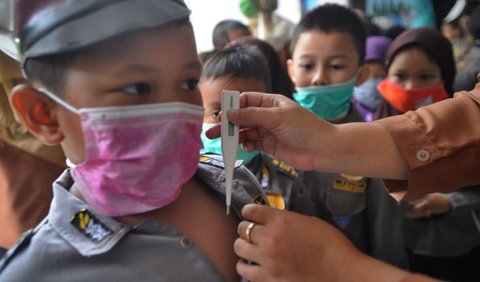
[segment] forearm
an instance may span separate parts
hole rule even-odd
[[[480,208],[480,186],[474,186],[466,187],[457,191],[444,194],[452,204],[452,212],[457,212],[461,213],[466,212]]]
[[[324,122],[319,124],[317,150],[317,155],[314,164],[315,170],[334,172],[342,172],[357,175],[381,178],[398,179],[404,179],[407,177],[408,167],[407,163],[400,153],[387,131],[381,125],[374,123],[352,123],[337,125],[328,124]]]

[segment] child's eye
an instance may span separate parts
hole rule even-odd
[[[126,87],[122,89],[125,92],[132,95],[142,95],[147,94],[151,92],[151,87],[148,83],[142,82],[138,83],[136,83]]]
[[[182,83],[181,88],[184,90],[190,91],[194,91],[198,90],[198,84],[199,80],[197,79],[188,79]]]
[[[303,69],[309,71],[307,70],[312,70],[314,66],[312,65],[314,64],[300,64],[299,67]]]
[[[396,73],[398,74],[394,74],[393,76],[396,81],[402,81],[406,79],[406,76],[404,74]]]
[[[340,70],[345,68],[346,66],[342,64],[332,64],[330,67],[334,70]]]
[[[218,119],[218,117],[220,113],[220,111],[215,111],[211,112],[210,116],[215,119]]]
[[[420,76],[421,80],[426,81],[432,80],[434,77],[434,76],[429,74],[425,74]]]

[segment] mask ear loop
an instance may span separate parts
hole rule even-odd
[[[44,88],[41,88],[37,90],[43,93],[60,105],[64,107],[68,110],[76,114],[80,115],[80,111],[70,104],[63,100],[53,93],[48,90]]]

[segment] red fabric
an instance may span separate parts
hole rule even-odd
[[[406,89],[398,84],[394,83],[389,80],[385,79],[378,85],[378,89],[387,102],[389,103],[396,109],[402,113],[409,111],[416,110],[422,102],[430,97],[432,98],[431,103],[435,103],[448,98],[448,94],[442,84],[437,86],[420,88],[412,89]]]

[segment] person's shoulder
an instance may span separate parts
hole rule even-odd
[[[49,242],[55,241],[54,235],[48,225],[48,221],[44,220],[35,229],[31,229],[22,234],[13,247],[8,250],[0,262],[0,280],[5,281],[35,281],[37,275],[41,275],[42,271],[46,270],[45,265],[50,261],[57,259],[56,255],[50,252],[56,252],[58,248],[50,248],[47,246]],[[38,256],[41,252],[43,258],[40,260]]]
[[[243,164],[243,161],[237,160],[235,164],[233,182],[232,201],[238,201],[237,203],[240,207],[246,204],[253,203],[264,205],[268,205],[268,201],[266,196],[256,178]],[[204,154],[200,156],[198,168],[196,175],[199,178],[210,188],[221,194],[225,194],[225,173],[224,164],[222,156],[213,154]]]

